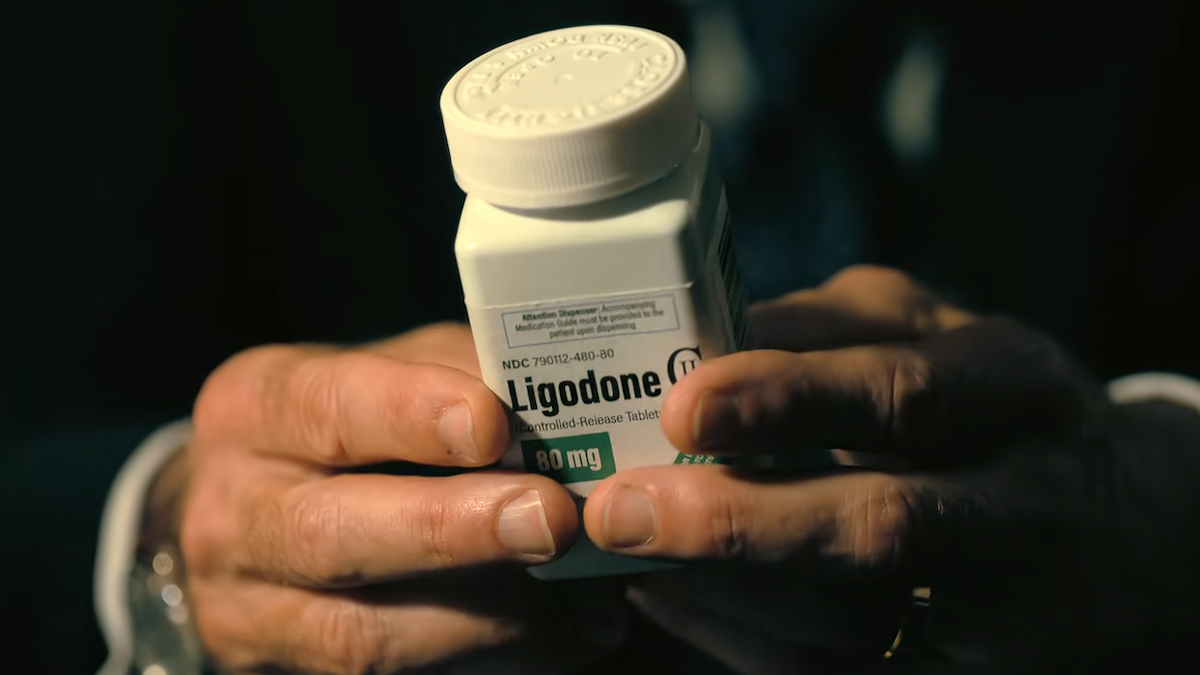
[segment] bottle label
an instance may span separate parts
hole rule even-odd
[[[619,470],[649,465],[715,463],[714,457],[681,454],[669,444],[659,425],[663,403],[670,390],[706,358],[713,358],[745,347],[745,294],[737,273],[726,200],[722,194],[704,244],[703,268],[691,283],[633,293],[600,295],[510,306],[468,307],[484,379],[510,409],[512,446],[505,458],[506,467],[547,475],[583,498],[602,480]]]
[[[483,365],[485,380],[509,407],[513,446],[505,462],[511,467],[546,475],[566,485],[579,496],[586,496],[595,484],[618,470],[647,465],[675,463],[679,455],[666,440],[659,425],[662,404],[670,389],[707,357],[729,350],[718,338],[721,331],[705,330],[697,325],[695,306],[699,289],[696,284],[635,294],[591,297],[556,303],[541,303],[512,307],[468,308],[479,352],[490,356]]]

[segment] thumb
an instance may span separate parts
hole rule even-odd
[[[824,570],[855,578],[889,578],[924,586],[923,578],[951,571],[961,545],[986,536],[991,519],[990,502],[967,486],[929,475],[900,475],[858,470],[836,470],[819,475],[759,476],[716,465],[640,467],[623,471],[603,481],[590,496],[584,511],[585,528],[598,547],[625,555],[659,557],[696,561],[816,564]]]

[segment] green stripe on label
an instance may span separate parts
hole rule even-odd
[[[604,479],[616,471],[611,442],[607,432],[581,435],[523,441],[520,443],[526,470],[544,475],[564,484]]]

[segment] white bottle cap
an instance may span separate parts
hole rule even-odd
[[[584,204],[614,197],[655,181],[681,163],[696,143],[698,124],[683,51],[676,42],[657,32],[624,26],[590,26],[548,32],[510,43],[474,60],[455,75],[442,92],[441,109],[456,181],[468,193],[493,204],[515,208],[552,208]]]

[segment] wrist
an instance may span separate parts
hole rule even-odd
[[[165,547],[177,548],[184,504],[190,475],[186,447],[177,450],[158,472],[149,487],[144,501],[137,545],[137,560],[149,560]]]
[[[183,451],[191,437],[191,423],[185,420],[162,427],[148,438],[129,456],[110,488],[102,517],[94,575],[95,606],[98,622],[110,654],[100,672],[104,675],[126,675],[131,668],[139,671],[155,663],[177,662],[176,653],[187,658],[194,639],[185,606],[175,610],[169,601],[182,600],[181,587],[174,582],[182,570],[164,562],[178,560],[177,552],[155,561],[160,552],[169,550],[178,537],[178,522],[187,483],[186,458]],[[194,668],[171,669],[172,674],[194,672]],[[170,576],[161,574],[154,568],[171,571]]]
[[[181,520],[190,480],[187,446],[177,449],[154,476],[146,491],[133,568],[129,579],[129,600],[135,644],[135,664],[144,669],[147,664],[163,666],[170,674],[199,675],[204,665],[203,649],[196,632],[188,600],[185,567],[179,544]]]

